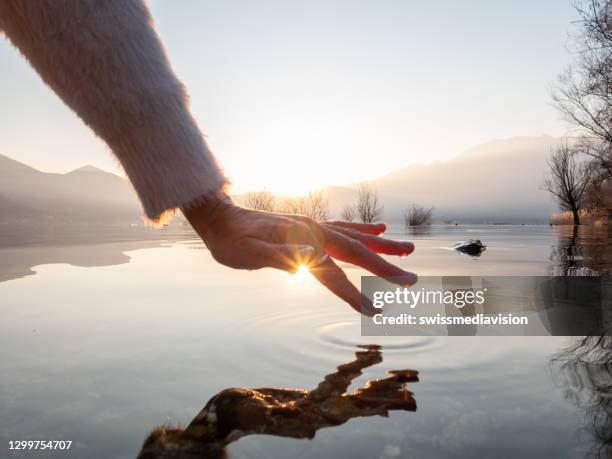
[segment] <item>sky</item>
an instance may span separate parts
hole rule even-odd
[[[376,3],[338,0],[233,2],[152,0],[150,7],[174,69],[189,91],[192,111],[237,193],[264,188],[275,192],[293,194],[330,184],[337,185],[367,180],[416,162],[428,162],[449,158],[472,146],[496,138],[532,135],[564,135],[569,129],[551,104],[550,91],[557,77],[572,58],[566,48],[569,28],[576,15],[570,0],[432,1],[384,0]],[[109,150],[44,84],[6,40],[0,39],[0,153],[45,171],[62,173],[89,164],[114,172],[119,170]]]

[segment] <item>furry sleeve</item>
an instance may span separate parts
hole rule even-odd
[[[0,5],[0,28],[31,64],[44,80],[114,152],[132,183],[143,205],[146,215],[153,220],[159,220],[164,212],[179,207],[187,208],[198,204],[204,196],[222,189],[226,181],[189,110],[185,89],[173,73],[147,8],[142,0],[1,0]]]

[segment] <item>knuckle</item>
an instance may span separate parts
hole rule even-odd
[[[309,230],[309,226],[305,221],[299,220],[301,221],[296,221],[294,224],[294,228],[295,228],[301,231],[307,231]]]
[[[294,221],[291,225],[289,231],[289,236],[296,241],[301,240],[307,239],[310,232],[309,226],[302,222],[298,221]]]

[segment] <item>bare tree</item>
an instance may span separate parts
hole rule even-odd
[[[572,49],[575,59],[559,78],[559,83],[553,94],[553,101],[565,119],[575,126],[582,137],[582,145],[583,153],[595,159],[597,164],[605,174],[604,180],[612,178],[612,0],[583,0],[576,3],[576,9],[580,17],[577,23],[579,28],[572,41]]]
[[[590,209],[596,213],[600,213],[608,209],[612,209],[612,181],[603,181],[600,176],[594,176],[585,191],[583,202],[584,206]],[[598,169],[593,173],[597,174],[600,170]]]
[[[604,141],[596,141],[590,138],[581,137],[576,144],[575,149],[585,156],[590,157],[593,161],[593,165],[597,167],[597,171],[594,171],[597,175],[596,179],[600,182],[610,181],[612,178],[612,143],[608,143]]]
[[[303,215],[312,218],[313,220],[322,221],[328,219],[329,213],[329,203],[325,194],[321,191],[310,192],[304,196],[294,197],[288,197],[281,200],[278,206],[278,210],[285,213]]]
[[[383,214],[383,207],[379,200],[377,191],[373,190],[366,184],[362,184],[359,188],[358,193],[357,212],[362,222],[367,223],[371,223],[380,219]]]
[[[302,204],[303,198],[301,197],[284,197],[278,202],[277,206],[277,210],[284,213],[291,214],[301,214],[302,212],[303,202]]]
[[[307,216],[317,221],[323,221],[328,219],[329,213],[329,202],[325,195],[322,191],[308,193],[303,199],[302,214]]]
[[[431,225],[432,221],[433,214],[434,208],[430,207],[429,209],[414,204],[411,208],[406,210],[404,214],[405,227],[424,226]]]
[[[583,206],[583,196],[590,182],[592,173],[592,166],[586,161],[580,161],[577,157],[577,152],[570,147],[567,142],[564,142],[552,153],[547,161],[550,169],[550,176],[545,182],[545,189],[555,196],[561,208],[572,212],[574,225],[580,225],[580,211]]]
[[[356,205],[346,205],[342,210],[341,214],[341,218],[345,221],[349,222],[353,222],[355,219],[357,215],[357,210],[355,206]]]
[[[245,206],[255,210],[269,211],[270,212],[275,209],[276,202],[276,198],[273,194],[266,190],[261,191],[248,193],[245,199]]]

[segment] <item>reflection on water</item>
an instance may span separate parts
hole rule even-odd
[[[405,259],[392,258],[394,262],[422,276],[457,275],[505,276],[516,275],[587,275],[609,274],[612,270],[612,226],[555,226],[516,226],[486,225],[432,226],[409,228],[407,233],[400,225],[390,225],[386,236],[398,239],[410,239],[416,242],[416,251]],[[35,266],[58,263],[85,267],[108,266],[130,262],[127,252],[141,248],[151,248],[183,240],[195,241],[194,248],[204,248],[193,231],[188,228],[180,227],[160,230],[141,228],[126,231],[117,229],[66,231],[29,233],[0,230],[0,282],[35,274]],[[446,249],[459,241],[473,240],[481,240],[487,249],[480,258],[470,257],[466,260],[457,253]]]
[[[557,355],[554,360],[557,367],[557,378],[563,387],[565,397],[584,412],[589,429],[596,443],[591,452],[598,457],[605,458],[612,457],[612,337],[608,336],[588,337],[580,339],[577,343]]]
[[[554,228],[558,235],[558,243],[552,247],[550,258],[553,263],[550,269],[550,275],[576,276],[609,275],[612,271],[612,225],[583,226],[559,226]]]
[[[422,226],[408,226],[405,231],[408,236],[411,237],[419,236],[420,237],[425,237],[430,236],[433,234],[433,230],[431,225],[426,225]]]
[[[130,259],[126,252],[138,249],[156,247],[185,238],[195,238],[193,232],[183,228],[168,230],[156,230],[151,228],[125,229],[88,230],[78,231],[71,229],[55,232],[48,229],[30,234],[14,230],[3,232],[7,229],[0,228],[0,282],[16,279],[36,274],[34,266],[48,264],[67,264],[84,267],[99,267],[128,263]]]
[[[375,416],[388,417],[390,410],[416,411],[416,401],[406,387],[407,382],[418,382],[418,373],[413,370],[392,370],[389,377],[368,381],[363,387],[355,389],[352,393],[346,392],[354,379],[362,375],[362,370],[382,362],[381,346],[365,345],[355,353],[356,360],[337,366],[337,371],[327,375],[313,390],[266,387],[251,389],[233,388],[224,390],[212,398],[185,429],[162,426],[154,429],[145,442],[138,459],[207,458],[226,457],[225,446],[247,435],[262,434],[284,437],[313,439],[319,429],[341,425],[353,418]]]
[[[75,441],[71,451],[38,453],[35,457],[112,459],[134,458],[151,426],[161,422],[187,425],[207,397],[230,387],[316,387],[323,372],[353,357],[356,346],[370,343],[372,338],[362,337],[357,314],[311,279],[297,279],[273,269],[244,273],[217,265],[204,250],[201,242],[185,233],[175,239],[189,242],[113,240],[100,244],[91,241],[5,245],[0,250],[0,272],[8,275],[0,285],[0,445],[6,445],[9,439],[61,439]],[[380,366],[363,368],[352,384],[357,388],[395,368],[418,368],[423,381],[418,386],[419,416],[390,411],[388,419],[357,418],[331,429],[318,430],[315,441],[301,441],[285,437],[250,435],[226,447],[232,458],[350,457],[367,458],[425,457],[435,459],[458,458],[579,458],[592,449],[594,440],[579,434],[585,420],[585,406],[568,402],[548,371],[550,358],[570,343],[564,337],[376,337],[386,354]],[[396,263],[421,275],[542,275],[563,264],[564,257],[549,257],[567,238],[562,228],[462,226],[432,227],[431,234],[409,236],[416,241],[416,253]],[[586,243],[579,231],[575,243],[590,247],[583,250],[579,262],[602,274],[610,260],[609,242]],[[446,249],[454,241],[480,238],[488,247],[481,258],[463,257]],[[343,264],[350,279],[357,284],[364,271]],[[387,231],[390,237],[406,238],[401,227]],[[24,452],[10,457],[34,457]],[[33,270],[37,275],[15,276]]]

